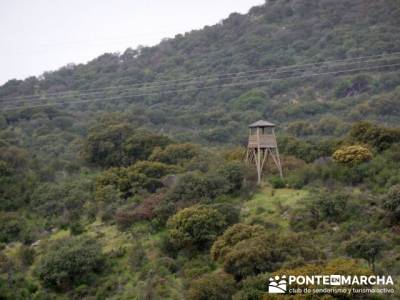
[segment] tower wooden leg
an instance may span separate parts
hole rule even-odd
[[[279,153],[275,147],[275,153],[273,153],[273,150],[269,149],[271,153],[271,156],[279,172],[281,178],[283,178],[283,174],[280,160],[279,155]]]
[[[279,152],[278,148],[276,146],[276,148],[277,164],[279,172],[281,178],[283,179],[283,173],[280,159]]]
[[[259,148],[257,151],[257,156],[256,163],[258,179],[258,184],[261,184],[261,152]]]
[[[263,157],[261,169],[263,169],[265,165],[268,161],[269,152],[268,149],[264,149],[263,153]]]
[[[269,157],[271,157],[273,161],[279,172],[280,177],[283,179],[283,172],[281,163],[278,148],[254,148],[252,149],[248,148],[246,154],[246,163],[251,164],[255,164],[257,172],[257,183],[261,185],[262,172],[268,162]]]

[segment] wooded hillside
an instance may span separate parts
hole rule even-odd
[[[38,77],[10,81],[0,87],[0,299],[266,299],[268,277],[277,274],[305,274],[312,273],[393,275],[396,287],[400,273],[400,245],[398,237],[400,214],[400,8],[398,0],[274,0],[253,8],[246,15],[232,14],[218,24],[163,40],[158,46],[128,49],[121,53],[105,54],[86,64],[66,66]],[[271,163],[261,186],[256,186],[256,170],[243,162],[249,124],[259,119],[265,119],[276,124],[284,175],[282,180]],[[326,295],[327,299],[398,299],[399,289],[393,295]],[[289,295],[282,299],[296,299]]]

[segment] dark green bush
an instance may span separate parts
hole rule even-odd
[[[383,206],[387,211],[388,216],[390,220],[393,224],[398,224],[400,221],[400,185],[396,185],[392,187],[391,187],[387,194],[384,197],[384,201]]]
[[[232,299],[232,295],[236,292],[236,282],[232,276],[222,272],[217,273],[209,274],[204,275],[197,279],[193,280],[190,284],[187,294],[187,299],[192,300],[228,300]]]
[[[180,201],[187,202],[194,202],[211,200],[218,196],[229,192],[230,186],[229,182],[224,178],[216,174],[209,173],[205,174],[197,172],[192,172],[182,175],[179,179],[175,186],[169,191],[166,198],[170,201],[176,202]]]
[[[104,258],[101,251],[101,247],[95,240],[84,237],[68,238],[57,240],[52,242],[37,266],[36,272],[38,277],[45,286],[57,290],[67,290],[85,283],[90,283],[94,275],[100,272],[104,264]]]
[[[36,228],[28,223],[25,218],[17,213],[9,212],[0,212],[0,243],[8,243],[16,241],[19,241],[23,243],[29,243],[35,240],[36,236]]]
[[[290,260],[298,260],[303,261],[316,259],[322,254],[313,246],[303,240],[304,236],[292,234],[283,235],[277,232],[269,233],[266,229],[259,225],[254,225],[236,224],[225,231],[214,243],[211,250],[211,255],[214,260],[222,264],[225,271],[230,274],[234,275],[237,280],[241,280],[246,277],[256,275],[265,272],[271,272],[280,268],[284,263],[288,264]]]
[[[273,188],[284,188],[286,185],[285,180],[279,176],[272,176],[268,178],[268,179]]]
[[[167,226],[170,242],[178,248],[182,248],[203,250],[209,247],[218,235],[225,229],[228,224],[224,215],[221,214],[217,209],[205,206],[194,206],[182,210],[168,220]]]
[[[375,264],[376,260],[384,249],[385,249],[387,245],[385,240],[383,239],[381,234],[377,232],[369,232],[371,233],[364,232],[360,232],[356,236],[346,243],[346,247],[345,248],[347,253],[352,257],[357,258],[361,258],[365,259],[373,270],[375,269]]]
[[[153,161],[156,161],[168,164],[176,165],[177,164],[181,164],[188,161],[194,157],[199,154],[199,149],[195,145],[191,144],[171,144],[163,149],[159,148],[155,148],[149,159]]]

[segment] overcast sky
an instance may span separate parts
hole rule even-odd
[[[139,45],[155,45],[164,37],[173,37],[178,33],[182,33],[208,25],[212,25],[227,17],[232,12],[246,13],[252,6],[262,4],[264,0],[106,0],[0,0],[0,85],[13,78],[21,79],[33,75],[40,75],[45,71],[54,70],[69,63],[84,63],[106,52],[122,52],[129,47],[135,48]]]

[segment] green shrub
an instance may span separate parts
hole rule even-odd
[[[382,234],[378,232],[369,232],[371,233],[364,232],[360,232],[353,238],[347,243],[345,248],[347,253],[351,256],[355,258],[361,258],[365,259],[373,270],[375,269],[375,264],[376,260],[379,256],[386,246],[386,241],[382,238]]]
[[[0,212],[0,243],[7,243],[11,242],[18,241],[25,243],[32,242],[35,238],[35,233],[33,228],[27,223],[25,218],[21,216],[17,213],[11,212]]]
[[[285,180],[279,176],[272,176],[268,179],[273,188],[284,188],[286,185]]]
[[[268,291],[268,285],[266,284],[269,280],[270,276],[267,274],[260,274],[256,276],[250,276],[244,279],[241,283],[241,289],[234,295],[233,299],[236,300],[262,300],[265,296]]]
[[[266,93],[261,90],[254,89],[250,91],[243,94],[238,98],[233,101],[233,107],[238,110],[260,109],[261,108],[265,105]]]
[[[290,224],[292,228],[297,231],[301,231],[309,229],[316,229],[321,222],[333,222],[337,223],[345,221],[352,214],[357,214],[357,206],[350,195],[345,192],[332,193],[331,191],[322,191],[314,190],[310,195],[300,200],[300,207],[292,211],[290,218]]]
[[[37,266],[36,272],[38,277],[45,286],[57,290],[67,290],[85,283],[89,283],[92,276],[101,271],[104,261],[100,245],[93,239],[83,237],[66,238],[54,241],[47,250]]]
[[[167,164],[173,164],[171,165],[181,164],[188,161],[197,155],[199,152],[198,148],[192,144],[171,144],[163,149],[159,148],[155,148],[149,159],[155,161]]]
[[[169,174],[174,173],[178,171],[178,168],[173,166],[168,165],[160,162],[144,161],[140,161],[131,167],[132,170],[144,175],[150,178],[161,178]]]
[[[210,204],[209,207],[213,208],[220,212],[224,217],[227,223],[227,225],[232,225],[239,222],[240,214],[240,207],[236,205],[229,203],[218,203],[214,204]]]
[[[131,124],[120,122],[116,120],[111,121],[103,121],[98,123],[90,129],[84,144],[83,151],[83,156],[88,162],[96,164],[103,167],[116,167],[127,166],[139,160],[146,160],[150,155],[153,150],[157,147],[164,147],[171,142],[167,137],[158,135],[145,131],[136,130]]]
[[[194,280],[190,283],[188,292],[187,293],[187,300],[228,300],[232,299],[232,295],[236,292],[236,282],[232,276],[222,272],[207,274],[202,276],[199,278]]]
[[[400,222],[400,185],[396,185],[392,187],[391,187],[387,194],[384,197],[384,201],[383,206],[387,211],[389,218],[392,223],[397,224]]]
[[[245,167],[243,163],[241,162],[236,161],[232,161],[222,165],[218,170],[217,173],[219,175],[227,180],[229,184],[229,191],[230,193],[234,193],[240,191],[243,185],[245,177]]]
[[[359,164],[368,161],[372,159],[372,155],[371,151],[367,148],[359,145],[351,145],[353,146],[349,146],[343,147],[337,150],[333,153],[332,158],[337,162],[341,164],[351,166]]]
[[[36,188],[31,198],[32,199],[31,204],[32,209],[41,215],[53,221],[57,220],[64,219],[64,223],[75,222],[81,217],[84,205],[92,199],[92,183],[91,179],[78,177],[79,178],[66,180],[53,183],[43,183]]]
[[[22,266],[26,268],[27,267],[31,266],[33,264],[35,256],[35,252],[34,248],[25,245],[21,245],[18,250],[17,254],[18,258],[20,261]]]
[[[354,124],[351,129],[350,136],[353,140],[357,142],[371,145],[379,151],[387,149],[394,144],[400,142],[400,129],[396,128],[389,128],[370,123],[370,122],[363,121]]]
[[[181,255],[178,259],[182,265],[181,271],[183,276],[188,279],[193,279],[198,278],[202,276],[215,270],[215,265],[208,254],[206,253],[203,255],[198,255],[194,257],[187,258]]]
[[[169,191],[166,198],[170,201],[176,202],[180,201],[187,202],[194,202],[211,200],[220,195],[222,195],[228,192],[230,188],[229,182],[224,178],[216,174],[209,173],[205,174],[197,172],[191,172],[183,175],[179,177],[178,181],[174,187]]]
[[[232,226],[227,229],[214,243],[211,249],[211,255],[213,259],[217,261],[225,256],[230,250],[234,246],[239,242],[243,240],[258,236],[264,233],[265,229],[258,225],[248,225],[240,223]]]
[[[135,272],[139,270],[147,261],[147,258],[146,253],[142,244],[140,241],[136,241],[129,250],[128,254],[128,258],[129,264],[133,271]]]
[[[256,275],[265,272],[271,272],[276,270],[281,267],[284,263],[288,264],[290,260],[310,260],[315,259],[322,255],[314,246],[304,242],[304,236],[292,234],[285,235],[277,232],[269,233],[261,225],[254,225],[236,224],[225,231],[214,243],[211,249],[211,255],[214,260],[222,264],[224,269],[227,273],[232,274],[237,280],[241,280],[246,277]]]
[[[70,228],[71,234],[74,235],[79,235],[85,232],[85,227],[79,222],[74,222],[69,226]]]
[[[153,165],[153,163],[148,163],[140,162],[139,165],[135,165],[130,167],[111,168],[101,173],[96,179],[96,192],[107,186],[111,186],[115,188],[124,199],[128,198],[136,194],[146,191],[153,193],[158,189],[164,186],[158,176],[158,175],[167,174],[167,168],[163,165],[156,164],[157,166]],[[143,171],[151,175],[155,175],[158,177],[150,177],[138,171]]]
[[[213,208],[204,206],[195,206],[181,210],[168,220],[167,226],[170,242],[178,248],[185,248],[190,249],[195,248],[201,250],[208,248],[218,235],[223,232],[227,224],[226,218],[217,210]]]

